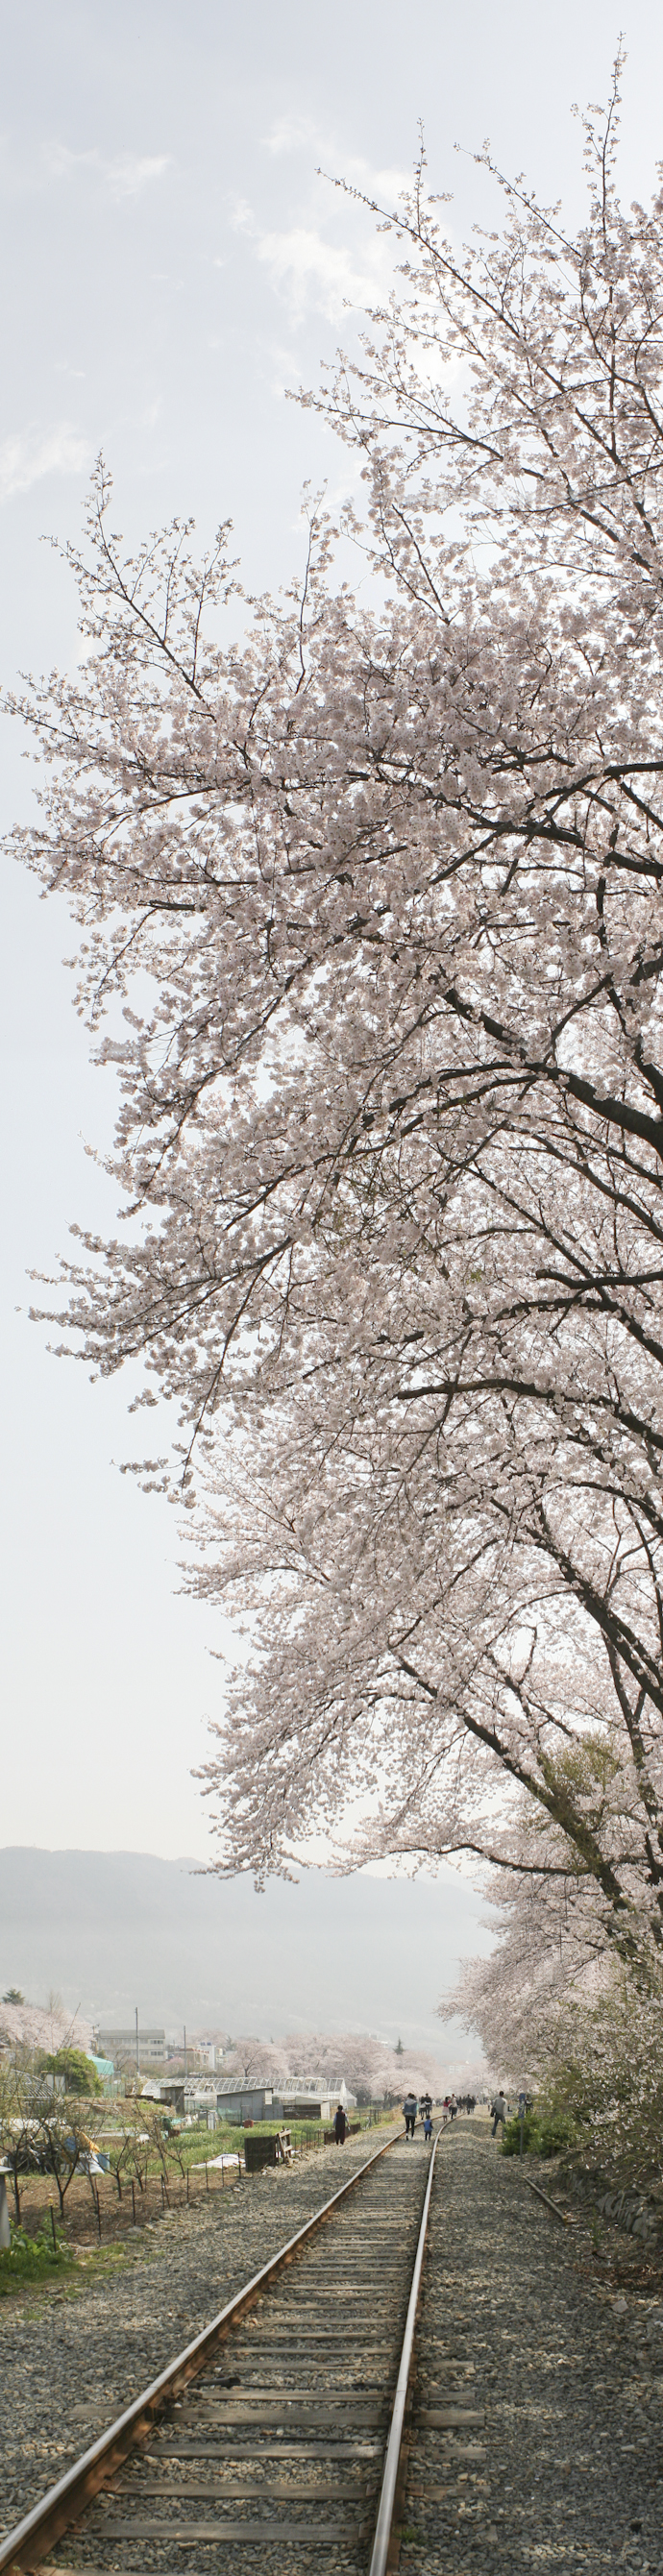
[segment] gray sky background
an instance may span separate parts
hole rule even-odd
[[[600,0],[566,0],[543,11],[533,0],[396,0],[270,1],[203,0],[188,13],[168,0],[13,3],[1,9],[4,96],[2,145],[3,417],[0,426],[0,672],[9,684],[21,667],[71,662],[75,651],[75,601],[65,573],[41,535],[77,536],[88,473],[100,446],[116,476],[116,522],[132,536],[178,512],[195,514],[202,542],[230,512],[247,580],[260,588],[280,583],[301,560],[300,495],[304,478],[347,489],[348,464],[312,419],[284,400],[285,385],[315,381],[318,361],[357,326],[344,312],[385,282],[387,253],[366,217],[315,176],[317,163],[361,186],[393,192],[411,167],[423,117],[433,186],[454,192],[458,236],[489,210],[485,182],[469,157],[489,133],[496,158],[510,174],[525,169],[543,198],[563,196],[568,220],[582,212],[581,133],[570,106],[606,96],[620,22]],[[71,1010],[67,918],[10,865],[4,875],[0,1040],[4,1057],[2,1574],[4,1583],[2,1829],[6,1842],[205,1855],[206,1818],[189,1768],[205,1755],[205,1718],[219,1706],[218,1626],[177,1594],[177,1529],[167,1505],[140,1498],[112,1463],[131,1451],[124,1384],[91,1389],[84,1371],[48,1358],[45,1333],[26,1322],[28,1268],[48,1269],[66,1244],[68,1223],[114,1222],[113,1194],[84,1149],[110,1135],[113,1080],[89,1071],[85,1037]],[[647,196],[663,141],[663,17],[658,0],[630,0],[626,17],[623,194]],[[15,735],[5,728],[0,798],[4,824],[29,811],[30,782]]]

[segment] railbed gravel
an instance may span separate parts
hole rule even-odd
[[[511,2576],[517,2567],[663,2570],[663,2300],[617,2294],[590,2273],[587,2235],[562,2226],[526,2188],[518,2160],[499,2156],[484,2121],[452,2129],[439,2146],[417,2341],[417,2382],[401,2567],[428,2576]],[[421,2416],[447,2406],[485,2415],[485,2423],[452,2430],[427,2426]]]
[[[250,2278],[390,2133],[363,2133],[340,2151],[334,2146],[297,2156],[292,2167],[270,2168],[148,2228],[129,2235],[127,2261],[90,2279],[36,2294],[17,2294],[0,2302],[0,2387],[2,2391],[2,2441],[0,2445],[0,2537],[13,2528],[76,2459]]]
[[[458,2123],[440,2144],[419,2318],[413,2430],[400,2568],[434,2576],[513,2576],[514,2567],[599,2571],[616,2566],[663,2576],[663,2298],[621,2294],[589,2270],[586,2233],[563,2228],[527,2190],[517,2161],[499,2157],[484,2122]],[[340,2176],[341,2158],[333,2148],[284,2172],[248,2181],[219,2201],[157,2227],[146,2259],[68,2299],[8,2303],[0,2317],[0,2369],[5,2390],[0,2500],[7,2529],[84,2446],[326,2198]],[[343,2549],[285,2551],[268,2545],[259,2551],[263,2576],[304,2576],[310,2567],[332,2576],[343,2566]],[[425,2415],[444,2409],[467,2409],[481,2421],[451,2429],[425,2423]],[[75,2533],[62,2540],[53,2563],[80,2563]],[[142,2545],[141,2565],[157,2569],[169,2563],[167,2550]],[[365,2160],[366,2138],[345,2147],[342,2173]],[[217,2569],[219,2549],[199,2549],[200,2568]],[[418,2142],[411,2152],[423,2169],[424,2151]]]

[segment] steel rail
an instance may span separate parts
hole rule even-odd
[[[405,2412],[411,2369],[419,2294],[437,2149],[443,2131],[439,2129],[433,2147],[419,2233],[388,2441],[369,2572],[369,2576],[384,2576],[388,2565],[402,2447]]]
[[[573,2220],[570,2214],[563,2211],[559,2205],[544,2191],[526,2176],[522,2176],[527,2188],[539,2197],[558,2219],[560,2223],[566,2227],[573,2225]]]
[[[79,2519],[84,2508],[111,2479],[171,2396],[203,2371],[214,2350],[243,2314],[321,2225],[374,2166],[405,2134],[401,2130],[384,2142],[242,2288],[210,2322],[43,2497],[0,2543],[0,2576],[6,2571],[28,2571],[37,2566],[67,2529]]]

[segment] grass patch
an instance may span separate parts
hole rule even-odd
[[[56,2231],[55,2243],[51,2232],[42,2227],[33,2239],[22,2228],[11,2224],[11,2246],[0,2253],[0,2297],[31,2285],[47,2281],[64,2267],[70,2266],[74,2258],[60,2231]]]
[[[219,2119],[215,2130],[208,2130],[206,2125],[189,2131],[178,2130],[176,2149],[173,2135],[168,2142],[167,2149],[169,2170],[175,2177],[180,2157],[184,2168],[193,2163],[212,2159],[220,2153],[242,2154],[245,2136],[271,2135],[283,2127],[289,2128],[293,2148],[313,2148],[323,2146],[324,2124],[320,2122],[288,2121],[273,2117],[252,2124],[246,2133],[243,2126],[228,2123]],[[158,2169],[157,2162],[150,2159],[150,2173]],[[367,2139],[371,2136],[366,2124]]]
[[[533,2154],[542,2158],[551,2158],[564,2151],[572,2150],[578,2139],[578,2122],[571,2113],[561,2109],[547,2110],[528,2110],[523,2121],[523,2153]],[[515,2116],[505,2123],[500,2152],[505,2155],[520,2155],[520,2119]]]

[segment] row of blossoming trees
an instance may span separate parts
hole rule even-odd
[[[418,167],[410,196],[374,213],[394,239],[394,291],[358,350],[306,398],[350,449],[365,500],[346,512],[344,541],[360,550],[357,592],[335,572],[335,528],[312,510],[305,580],[282,598],[247,602],[237,588],[225,532],[200,568],[182,523],[126,558],[100,466],[83,553],[68,556],[79,585],[84,656],[74,677],[34,687],[24,704],[43,765],[41,816],[21,846],[44,886],[64,893],[81,929],[79,999],[122,1088],[114,1170],[130,1216],[118,1241],[82,1240],[68,1274],[68,1339],[104,1374],[142,1358],[147,1406],[175,1399],[182,1423],[179,1456],[144,1461],[145,1483],[168,1486],[188,1504],[194,1587],[249,1623],[207,1778],[224,1865],[265,1874],[324,1834],[349,1858],[475,1856],[507,1871],[532,1991],[579,1976],[612,1958],[658,2015],[663,1924],[663,1028],[662,640],[663,198],[624,214],[616,192],[616,99],[586,125],[587,215],[577,239],[523,188],[502,181],[503,226],[460,247]],[[509,2024],[511,2060],[528,2051]]]
[[[370,2105],[398,2106],[410,2089],[418,2096],[427,2090],[439,2101],[450,2088],[450,2076],[434,2053],[424,2045],[392,2046],[363,2032],[329,2032],[291,2034],[275,2045],[249,2035],[230,2042],[224,2057],[224,2068],[246,2086],[268,2080],[277,2092],[291,2091],[298,2079],[326,2077],[332,2087],[344,2079],[360,2110]],[[457,2087],[476,2081],[477,2069],[469,2061],[454,2066],[453,2073]]]

